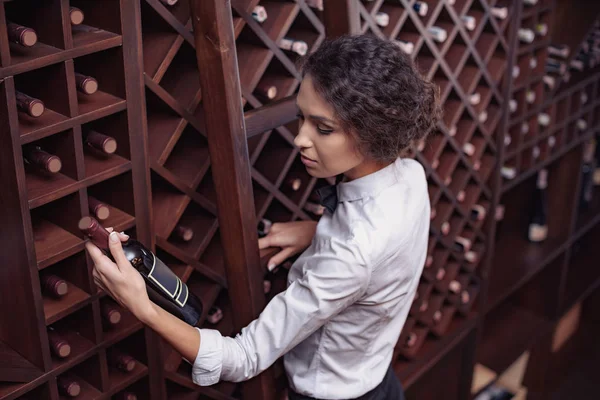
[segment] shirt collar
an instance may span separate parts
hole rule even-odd
[[[358,200],[367,197],[373,197],[380,193],[381,191],[397,182],[397,166],[401,161],[400,157],[396,161],[385,167],[377,171],[357,179],[347,182],[341,182],[337,184],[337,188],[338,202]]]

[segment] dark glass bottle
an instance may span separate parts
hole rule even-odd
[[[536,187],[533,197],[534,202],[529,226],[528,237],[529,241],[534,242],[541,242],[546,240],[548,232],[547,217],[548,213],[547,210],[547,197],[548,171],[545,169],[541,169],[538,173]]]
[[[202,303],[174,273],[159,259],[141,243],[130,238],[127,242],[123,242],[122,246],[126,257],[144,278],[150,299],[164,309],[192,326],[197,325],[202,314]],[[101,226],[97,220],[91,217],[84,217],[79,222],[79,229],[87,235],[97,247],[101,249],[108,257],[112,259],[108,244],[109,232]]]

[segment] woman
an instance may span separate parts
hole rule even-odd
[[[424,139],[435,126],[439,111],[435,87],[421,78],[410,59],[394,43],[371,36],[346,36],[325,43],[302,63],[303,78],[297,99],[301,127],[295,140],[308,173],[315,177],[338,177],[338,184],[323,193],[327,210],[318,223],[307,221],[274,224],[270,233],[259,241],[260,248],[273,247],[283,248],[269,262],[270,269],[293,255],[303,252],[289,271],[287,290],[274,297],[259,316],[234,338],[225,338],[216,330],[193,328],[153,304],[148,298],[142,278],[125,259],[121,244],[128,236],[112,232],[110,246],[116,265],[91,243],[85,244],[95,264],[93,273],[96,283],[142,321],[162,336],[188,360],[193,361],[193,381],[200,385],[211,385],[221,380],[240,381],[253,378],[283,355],[291,390],[290,399],[403,399],[401,386],[390,367],[393,350],[411,305],[426,257],[429,223],[429,200],[424,169],[414,160],[401,158],[413,144]]]

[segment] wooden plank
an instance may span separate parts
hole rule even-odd
[[[246,135],[249,138],[267,131],[284,125],[292,121],[296,120],[298,111],[296,104],[296,96],[289,97],[269,104],[259,108],[254,109],[245,113]]]
[[[329,0],[324,3],[324,10],[323,15],[326,34],[328,38],[333,38],[347,34],[359,34],[361,29],[360,26],[360,15],[358,7],[358,2],[355,0]]]
[[[203,103],[214,183],[216,188],[218,215],[232,305],[236,311],[234,315],[234,328],[239,330],[257,317],[265,305],[262,274],[257,243],[257,237],[248,152],[242,103],[234,33],[232,21],[231,2],[218,0],[191,0],[192,18],[195,36],[197,60],[200,73],[201,89],[204,95]],[[275,395],[273,377],[270,369],[257,377],[243,384],[242,389],[245,398],[273,399]]]

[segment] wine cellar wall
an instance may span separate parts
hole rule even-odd
[[[560,373],[586,333],[564,336],[561,321],[597,299],[600,275],[594,267],[600,219],[600,181],[596,167],[600,129],[600,5],[573,6],[567,0],[233,0],[225,3],[218,0],[0,0],[0,217],[4,221],[0,230],[0,399],[275,399],[282,398],[287,384],[281,361],[257,378],[242,384],[223,382],[206,388],[193,385],[190,366],[180,355],[95,286],[78,221],[88,215],[135,238],[154,251],[203,303],[200,325],[231,336],[256,317],[271,298],[285,289],[288,261],[272,272],[265,265],[276,249],[259,252],[255,241],[275,222],[316,219],[323,213],[314,190],[334,182],[308,176],[293,142],[297,129],[295,97],[301,78],[297,60],[316,49],[326,38],[345,33],[370,34],[394,41],[439,88],[445,114],[427,142],[416,146],[410,154],[424,166],[428,180],[432,215],[427,259],[416,297],[394,352],[393,366],[409,398],[471,399],[490,385],[504,383],[502,376],[525,356],[529,360],[514,392],[526,390],[529,398],[545,398],[558,384]],[[581,312],[581,333],[592,314]]]

